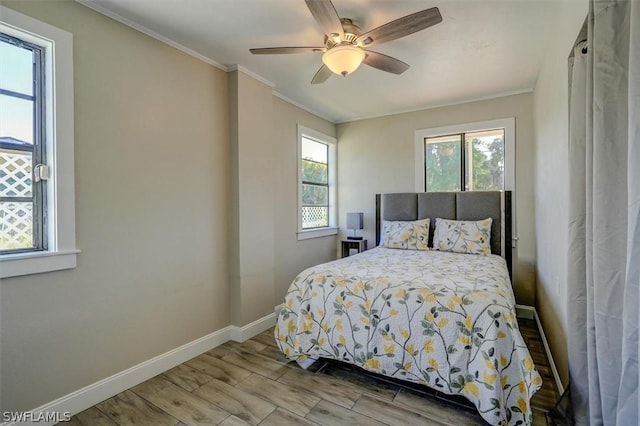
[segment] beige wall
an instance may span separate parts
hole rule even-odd
[[[227,276],[228,133],[227,74],[71,1],[57,2],[6,1],[2,4],[74,34],[75,142],[77,244],[81,251],[76,269],[1,280],[1,411],[31,409],[229,325],[230,318]]]
[[[568,382],[567,348],[566,337],[566,312],[567,294],[566,277],[568,233],[568,108],[568,58],[587,14],[589,3],[585,0],[565,0],[559,10],[558,25],[553,30],[552,42],[548,48],[538,79],[534,93],[535,153],[535,195],[537,248],[537,269],[536,306],[558,370],[564,385]]]
[[[518,303],[530,305],[534,304],[535,282],[534,271],[535,257],[533,174],[533,143],[532,98],[531,93],[488,100],[345,123],[338,125],[338,145],[339,217],[342,223],[347,211],[361,211],[365,213],[365,226],[364,235],[370,248],[375,245],[375,194],[385,192],[415,192],[414,156],[415,152],[415,130],[510,117],[515,117],[516,133],[516,199],[518,248],[514,250],[514,290]],[[346,236],[346,230],[341,226],[342,235]]]
[[[229,91],[231,147],[230,260],[230,278],[232,301],[232,324],[245,325],[273,312],[276,305],[282,303],[287,289],[297,274],[307,267],[336,259],[336,236],[328,236],[300,241],[297,240],[298,213],[297,154],[297,125],[300,124],[334,137],[336,132],[335,125],[273,95],[270,87],[240,71],[230,72]]]
[[[305,268],[335,259],[336,255],[336,236],[329,236],[299,241],[297,240],[298,212],[297,201],[298,192],[297,179],[297,123],[335,138],[336,130],[335,125],[274,96],[273,105],[274,154],[277,159],[275,170],[275,261],[275,304],[282,303],[285,293],[295,276]]]
[[[335,137],[335,125],[273,95],[270,87],[240,71],[230,73],[229,91],[231,148],[230,259],[230,277],[232,301],[232,324],[245,325],[273,312],[275,306],[282,303],[287,289],[297,274],[307,267],[335,259],[336,236],[331,236],[297,241],[298,188],[297,183],[297,125],[301,124]]]
[[[275,266],[274,251],[274,181],[275,174],[272,129],[272,92],[270,87],[239,71],[235,71],[230,74],[229,94],[232,111],[231,130],[231,178],[234,188],[231,198],[231,223],[230,228],[232,245],[230,270],[232,302],[232,324],[242,326],[274,312],[274,270]]]

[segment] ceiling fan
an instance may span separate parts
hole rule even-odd
[[[351,19],[339,17],[334,6],[330,0],[305,0],[306,5],[317,22],[325,33],[324,46],[312,47],[284,47],[254,48],[249,51],[254,54],[289,54],[319,52],[323,52],[322,60],[323,64],[312,79],[311,84],[324,83],[333,73],[345,76],[355,71],[362,63],[381,70],[396,74],[401,74],[408,69],[409,65],[397,59],[368,49],[368,47],[397,39],[427,28],[441,22],[442,18],[437,6],[411,14],[387,23],[363,34],[360,29]]]

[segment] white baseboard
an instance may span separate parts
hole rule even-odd
[[[535,308],[531,306],[526,305],[522,305],[516,304],[516,309],[517,317],[520,318],[524,318],[533,320],[535,317]]]
[[[266,330],[275,325],[276,314],[272,313],[242,327],[230,326],[230,339],[237,342],[243,342]]]
[[[41,406],[30,411],[29,415],[34,419],[42,419],[47,418],[45,413],[70,413],[74,415],[87,409],[119,393],[160,374],[188,360],[231,340],[242,342],[273,326],[275,322],[275,313],[273,313],[242,327],[229,326],[150,359]],[[29,425],[54,425],[57,421],[21,422],[12,421],[0,423],[0,426]]]
[[[284,305],[284,303],[280,304],[279,304],[274,307],[274,311],[276,319],[277,319]]]
[[[535,307],[524,305],[516,305],[517,317],[531,319],[535,320],[537,325],[550,366],[557,389],[561,396],[564,392],[564,387],[558,373],[546,336],[536,309]]]
[[[539,331],[541,335],[546,354],[549,360],[550,366],[556,385],[558,391],[561,396],[564,392],[564,387],[558,373],[555,363],[551,354],[551,351],[547,340],[539,317],[536,311],[534,309],[535,318]]]

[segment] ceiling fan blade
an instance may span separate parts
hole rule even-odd
[[[359,45],[367,47],[397,39],[427,28],[441,22],[442,17],[437,7],[433,7],[395,20],[367,32],[359,36],[356,41]]]
[[[399,60],[394,58],[374,51],[366,50],[366,56],[363,62],[368,65],[377,69],[395,74],[401,74],[405,71],[411,67],[409,65]]]
[[[311,82],[311,84],[319,84],[325,82],[333,73],[326,65],[322,65],[322,66],[317,72],[314,76]]]
[[[334,6],[330,0],[304,0],[314,18],[328,37],[332,37],[334,34],[340,36],[341,41],[344,37],[344,31],[340,19]]]
[[[252,54],[292,54],[305,53],[322,52],[326,51],[326,47],[281,47],[259,48],[255,48],[249,49]]]

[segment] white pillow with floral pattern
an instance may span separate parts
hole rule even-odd
[[[491,251],[490,242],[492,218],[476,221],[460,221],[436,218],[433,245],[434,250],[447,251],[459,253],[490,255]]]
[[[411,250],[429,251],[428,243],[430,218],[414,221],[383,221],[380,247],[389,248]]]

